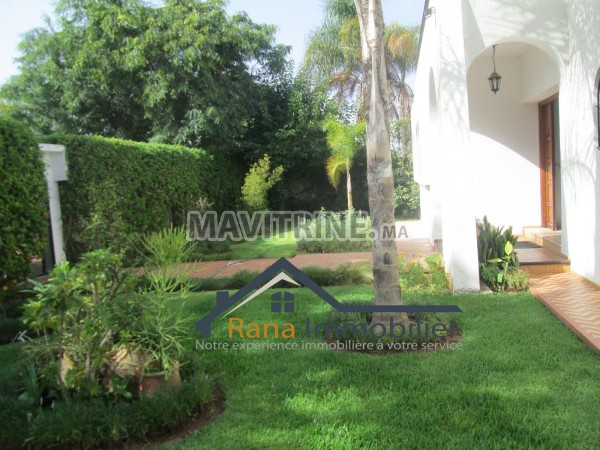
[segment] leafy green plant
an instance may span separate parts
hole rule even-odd
[[[261,159],[252,165],[245,177],[244,183],[242,187],[242,202],[249,212],[259,211],[268,209],[268,205],[267,196],[268,192],[275,184],[281,180],[284,170],[283,166],[279,166],[271,170],[271,163],[269,155],[265,154]]]
[[[327,161],[326,168],[327,175],[333,187],[337,188],[339,184],[342,174],[345,174],[347,179],[347,192],[348,212],[354,209],[353,204],[351,174],[350,170],[352,166],[354,158],[358,149],[357,141],[361,136],[364,140],[364,134],[367,126],[363,120],[354,125],[349,125],[339,121],[330,115],[323,123],[323,129],[326,133],[327,144],[331,151],[330,156]]]
[[[506,291],[512,292],[516,292],[527,291],[529,284],[529,277],[527,273],[521,270],[512,270],[507,273],[505,278],[506,284]]]
[[[514,250],[517,242],[518,237],[512,234],[512,226],[505,230],[501,227],[495,227],[490,224],[486,216],[484,216],[483,221],[477,224],[477,233],[478,253],[481,278],[487,283],[492,290],[497,291],[502,291],[506,289],[506,278],[508,273],[519,268],[519,262],[517,254]]]
[[[138,398],[134,401],[108,401],[104,399],[87,399],[75,398],[68,404],[57,401],[50,407],[38,408],[32,413],[31,402],[0,396],[0,445],[4,449],[29,449],[52,448],[60,449],[83,448],[118,448],[136,443],[142,443],[151,438],[172,432],[173,428],[184,422],[194,415],[204,411],[208,402],[214,398],[214,380],[205,373],[198,361],[192,361],[184,375],[180,389],[174,390],[158,390],[151,396]]]
[[[410,119],[399,119],[390,123],[391,139],[395,149],[392,153],[392,167],[394,179],[394,210],[395,216],[404,219],[416,219],[420,217],[420,189],[418,184],[414,181],[413,172],[413,163],[411,135]]]
[[[179,361],[184,354],[185,344],[189,338],[189,330],[192,326],[189,316],[185,317],[181,310],[185,306],[184,299],[193,285],[193,281],[187,276],[183,264],[194,251],[195,244],[188,241],[184,227],[170,227],[157,232],[146,235],[143,241],[144,248],[148,255],[145,270],[145,275],[149,281],[147,288],[143,290],[144,304],[144,314],[133,329],[129,345],[143,354],[144,364],[143,371],[164,371],[167,379],[179,366]],[[166,301],[172,297],[174,301]]]
[[[34,297],[25,304],[23,314],[25,323],[34,330],[44,334],[43,349],[46,353],[47,367],[53,366],[57,369],[45,372],[50,377],[47,383],[59,388],[64,398],[68,401],[72,393],[85,397],[95,397],[108,392],[108,381],[106,377],[106,367],[110,353],[116,343],[126,340],[131,327],[144,311],[140,296],[133,291],[135,281],[129,273],[122,270],[121,257],[106,250],[100,250],[83,255],[80,263],[72,267],[67,261],[55,267],[51,273],[47,285],[32,281]]]

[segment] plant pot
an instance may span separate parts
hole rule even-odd
[[[111,372],[120,377],[133,377],[138,376],[147,361],[148,357],[141,351],[130,352],[125,348],[120,348],[111,356],[109,364],[110,370]]]
[[[179,364],[177,363],[174,369],[173,369],[168,377],[166,377],[166,372],[162,371],[157,373],[147,373],[141,376],[139,384],[139,391],[144,396],[150,396],[157,389],[165,387],[173,388],[177,388],[181,385],[181,381],[179,369]]]

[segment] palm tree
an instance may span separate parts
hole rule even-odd
[[[352,0],[325,0],[324,6],[325,14],[324,22],[314,30],[309,35],[303,70],[311,75],[315,83],[326,82],[340,103],[352,97],[361,91],[362,77],[362,67],[358,19]]]
[[[326,137],[327,143],[331,151],[331,155],[328,159],[326,167],[328,177],[332,185],[336,188],[339,184],[342,174],[346,175],[348,211],[350,213],[353,209],[352,191],[351,172],[350,171],[354,157],[357,151],[357,138],[365,130],[365,123],[362,121],[355,125],[349,125],[339,122],[334,117],[329,117],[324,121],[323,128],[326,133]]]
[[[381,0],[354,0],[360,25],[363,68],[363,101],[365,106],[367,127],[366,136],[368,171],[369,206],[373,230],[373,245],[372,245],[375,304],[388,306],[402,304],[398,273],[397,249],[395,239],[393,194],[394,190],[388,117],[388,84],[384,38],[384,24]],[[390,313],[374,313],[371,321],[384,323],[391,318],[404,322],[408,320],[406,314]]]
[[[406,83],[406,77],[407,73],[413,72],[416,68],[418,60],[418,45],[420,26],[405,27],[397,23],[393,23],[385,28],[385,38],[387,57],[386,61],[390,92],[392,93],[393,99],[392,103],[394,116],[401,119],[409,117],[413,96],[413,92]]]
[[[362,94],[364,78],[359,20],[352,0],[325,0],[325,21],[309,35],[303,70],[311,75],[315,83],[326,82],[332,91],[333,95],[340,103],[355,99]],[[405,83],[406,75],[415,69],[418,56],[418,44],[419,26],[405,27],[397,23],[393,23],[385,28],[386,66],[389,81],[388,86],[390,101],[394,107],[389,110],[393,118],[408,117],[413,96],[410,87]],[[359,116],[355,118],[358,123]]]

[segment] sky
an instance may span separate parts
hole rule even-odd
[[[297,65],[302,61],[306,38],[311,30],[321,23],[323,14],[322,9],[323,0],[230,0],[227,8],[230,13],[245,11],[254,22],[276,25],[278,29],[276,36],[279,43],[292,46],[291,55]],[[55,0],[0,0],[0,84],[4,83],[10,76],[17,73],[17,67],[13,61],[19,55],[17,47],[21,34],[35,27],[44,26],[43,15],[52,16]],[[399,22],[405,25],[420,24],[423,10],[424,0],[383,0],[384,19],[386,23]]]

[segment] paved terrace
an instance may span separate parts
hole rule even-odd
[[[562,321],[576,334],[593,349],[600,353],[600,287],[576,273],[570,272],[535,278],[530,281],[530,290],[534,296],[544,303],[547,308]]]

